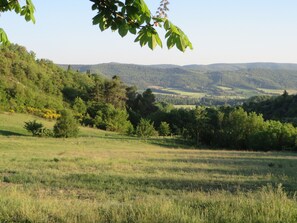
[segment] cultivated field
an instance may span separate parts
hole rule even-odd
[[[297,155],[292,153],[248,152],[196,149],[183,146],[175,139],[163,138],[141,141],[136,138],[123,136],[93,129],[82,128],[80,137],[73,139],[33,138],[23,130],[23,122],[35,119],[29,115],[9,114],[0,114],[0,222],[224,222],[229,223],[236,222],[297,222],[297,199],[295,195],[297,191]],[[49,128],[54,122],[41,121]]]

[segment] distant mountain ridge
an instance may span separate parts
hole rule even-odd
[[[260,93],[258,89],[273,89],[277,90],[292,89],[297,89],[297,64],[283,63],[244,63],[224,64],[198,65],[187,65],[183,66],[166,64],[156,65],[141,65],[131,64],[109,63],[103,63],[94,65],[70,65],[72,69],[84,72],[88,70],[92,73],[101,74],[105,76],[110,77],[117,75],[126,83],[131,85],[135,85],[140,89],[144,89],[153,86],[157,86],[163,88],[177,89],[185,91],[205,92],[207,94],[221,95],[222,87],[234,89],[242,89],[252,91]],[[65,69],[69,65],[61,65]]]
[[[207,70],[220,71],[224,70],[226,71],[246,69],[265,69],[284,70],[292,70],[296,71],[297,69],[297,64],[291,63],[273,63],[256,62],[252,63],[233,63],[235,64],[229,63],[219,63],[207,65],[188,65],[182,66],[192,69],[203,69],[203,68]]]

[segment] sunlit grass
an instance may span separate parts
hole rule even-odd
[[[181,109],[179,108],[190,109],[195,109],[196,105],[174,105],[174,108]]]
[[[157,87],[156,89],[165,91],[168,93],[160,93],[160,92],[156,94],[171,95],[177,95],[186,97],[195,98],[201,98],[207,95],[206,94],[206,93],[201,92],[187,91],[182,90],[173,88],[171,88]]]
[[[0,130],[5,129],[5,134],[0,135],[0,222],[297,222],[297,202],[294,194],[297,190],[297,158],[295,153],[244,152],[232,151],[195,149],[181,145],[178,141],[170,138],[160,138],[144,141],[134,138],[87,128],[81,128],[80,137],[71,139],[40,138],[28,136],[23,130],[23,122],[31,120],[31,116],[16,114],[0,114]],[[50,127],[55,123],[39,120]]]
[[[258,88],[258,90],[262,91],[268,94],[274,94],[279,95],[283,94],[284,90],[280,89],[272,89]],[[297,90],[295,89],[286,89],[286,91],[290,94],[297,94]]]

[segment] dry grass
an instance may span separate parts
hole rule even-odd
[[[297,222],[297,202],[294,196],[297,186],[297,158],[295,154],[284,153],[242,152],[235,151],[184,149],[173,139],[157,139],[142,141],[133,138],[86,128],[81,128],[81,137],[73,139],[35,138],[29,136],[22,130],[23,122],[33,118],[26,115],[12,114],[0,114],[0,131],[4,132],[0,138],[0,222]],[[47,126],[54,124],[48,121]]]

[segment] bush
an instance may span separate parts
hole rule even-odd
[[[42,135],[43,125],[42,123],[38,123],[35,119],[34,121],[25,122],[24,128],[29,132],[31,132],[33,136],[40,136]]]
[[[72,107],[74,111],[80,114],[84,114],[86,112],[87,108],[86,104],[85,103],[80,97],[76,97],[75,99]]]
[[[137,127],[136,132],[137,136],[143,138],[148,138],[152,136],[156,136],[157,134],[156,130],[154,129],[153,122],[152,124],[149,120],[145,119],[141,119],[140,122]]]
[[[159,135],[162,136],[168,136],[171,132],[169,124],[166,122],[161,122],[159,128]]]
[[[56,137],[63,138],[76,137],[78,134],[79,130],[77,122],[70,111],[64,110],[62,111],[61,112],[61,117],[58,118],[56,123],[54,127],[54,136]]]
[[[54,135],[52,130],[47,128],[43,128],[41,134],[42,137],[53,137]]]
[[[128,119],[128,114],[126,110],[124,109],[115,108],[112,104],[104,103],[94,103],[93,105],[88,108],[88,110],[89,116],[93,118],[94,125],[98,128],[100,129],[117,132],[126,133],[130,127],[131,123]]]
[[[128,136],[133,136],[135,134],[135,130],[132,124],[130,122],[127,128],[126,133]]]

